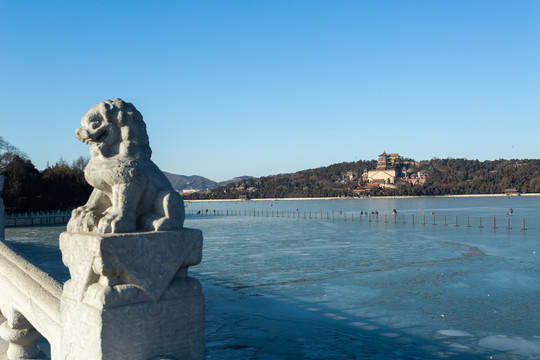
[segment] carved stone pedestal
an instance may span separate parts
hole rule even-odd
[[[70,271],[71,279],[65,284],[61,301],[62,324],[61,359],[115,360],[184,359],[204,359],[204,299],[199,282],[187,276],[188,267],[200,263],[202,256],[202,231],[185,228],[177,231],[118,234],[79,233],[61,233],[60,244],[64,262]]]

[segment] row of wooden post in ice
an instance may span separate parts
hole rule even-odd
[[[319,219],[351,221],[355,221],[355,213],[329,211],[325,212],[323,217],[323,211],[317,212],[307,211],[291,211],[257,210],[209,209],[194,210],[192,209],[187,211],[187,215],[212,216],[240,216],[271,217],[315,219]],[[379,220],[379,212],[363,212],[359,214],[356,212],[356,221],[365,221],[370,222],[399,223],[406,224],[406,217],[404,213],[399,220],[397,213],[389,214],[384,214],[384,220]],[[411,213],[411,224],[414,225],[418,224],[423,225],[438,225],[436,218],[436,214],[432,211],[433,222],[427,222],[425,213],[422,213],[420,222],[415,222],[415,215]],[[443,218],[443,226],[447,226],[452,225],[459,228],[458,216],[455,216],[455,224],[448,224],[446,214]],[[507,217],[505,229],[511,230],[511,217]],[[494,214],[492,218],[493,222],[491,228],[498,229],[496,217]],[[479,218],[478,228],[484,228],[482,215]],[[470,216],[467,216],[467,223],[465,227],[469,228],[473,227],[470,220]],[[526,231],[526,221],[523,217],[523,222],[522,231]]]

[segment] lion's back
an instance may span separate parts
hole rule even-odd
[[[149,183],[159,192],[173,192],[174,190],[171,184],[162,172],[153,161],[149,160],[145,160],[140,162],[139,171],[143,172],[148,179]]]

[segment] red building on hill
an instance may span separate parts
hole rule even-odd
[[[394,153],[388,154],[384,151],[379,157],[377,165],[377,170],[385,170],[394,169],[395,165],[400,162],[400,157],[398,153]]]

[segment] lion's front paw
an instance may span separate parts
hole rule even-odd
[[[89,232],[94,230],[99,220],[99,216],[96,215],[95,212],[85,206],[82,206],[72,211],[72,215],[67,225],[67,230],[70,232]]]
[[[98,224],[98,232],[103,233],[122,233],[135,231],[136,227],[135,219],[127,216],[121,216],[113,214],[107,214],[102,218],[101,218]]]
[[[100,220],[98,224],[98,232],[103,233],[111,233],[113,232],[113,228],[112,223],[114,221],[115,217],[110,215],[106,215],[101,219]]]
[[[69,221],[67,225],[67,231],[70,232],[77,232],[81,231],[80,219],[72,217]]]
[[[71,217],[72,219],[79,218],[84,211],[87,210],[86,206],[80,206],[72,211],[72,215]]]

